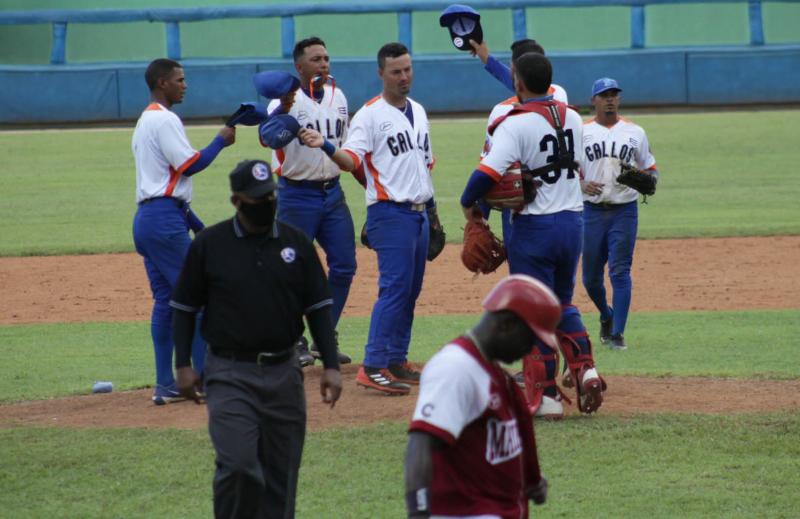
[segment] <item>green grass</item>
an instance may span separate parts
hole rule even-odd
[[[648,416],[626,419],[613,417],[573,418],[558,424],[536,423],[541,465],[551,485],[547,504],[532,511],[535,517],[718,518],[795,518],[800,469],[800,414],[795,412],[753,416],[741,415],[732,417],[678,415]],[[213,471],[213,451],[205,431],[22,428],[0,430],[0,508],[8,518],[96,518],[205,517],[211,516],[211,482]],[[403,518],[402,466],[407,423],[384,423],[365,427],[307,434],[297,502],[299,518]]]
[[[654,376],[703,376],[788,379],[800,377],[800,365],[785,360],[796,357],[796,337],[800,336],[800,310],[741,312],[688,312],[632,314],[626,339],[630,346],[627,352],[613,352],[597,344],[594,352],[602,373]],[[89,393],[95,380],[113,381],[116,390],[146,387],[153,383],[153,356],[148,323],[91,323],[0,326],[0,333],[4,362],[0,364],[0,402],[47,398],[65,395]],[[449,316],[419,316],[415,320],[410,357],[412,361],[425,362],[444,344],[473,325],[477,315],[453,315]],[[345,318],[340,322],[341,348],[359,363],[363,358],[363,346],[369,324],[368,317]],[[588,314],[585,320],[592,337],[598,334],[597,314]]]
[[[800,124],[800,110],[781,111],[671,114],[633,117],[645,128],[662,174],[658,192],[640,211],[640,237],[647,238],[715,236],[752,236],[800,233],[800,209],[786,176],[794,165],[794,140],[785,128]],[[136,208],[134,201],[135,175],[130,147],[131,129],[101,131],[82,130],[0,133],[0,255],[21,255],[125,252],[132,251],[131,221]],[[450,241],[460,242],[463,219],[457,202],[469,175],[476,166],[484,135],[484,123],[433,121],[432,140],[437,160],[434,178],[439,211]],[[269,152],[258,145],[255,129],[242,127],[236,145],[225,150],[209,169],[195,177],[194,210],[209,224],[232,215],[228,192],[227,174],[240,159],[267,157]],[[346,173],[343,182],[357,229],[361,227],[365,214],[363,189]],[[198,148],[205,146],[216,132],[211,128],[188,128],[189,140]]]

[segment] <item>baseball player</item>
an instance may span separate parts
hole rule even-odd
[[[522,55],[528,52],[534,52],[544,55],[546,51],[533,39],[522,39],[514,42],[511,46],[512,55],[511,68],[507,67],[489,54],[487,43],[484,39],[481,44],[477,44],[474,40],[470,40],[473,50],[473,54],[478,56],[485,65],[486,70],[512,91],[514,91],[512,76],[514,68],[514,61]],[[487,128],[484,147],[481,155],[482,159],[491,147],[491,136],[488,130],[497,119],[507,114],[521,101],[515,95],[495,105],[490,113],[487,123]],[[554,100],[567,104],[568,100],[566,91],[558,85],[551,84],[547,94]],[[508,208],[501,211],[503,239],[507,241],[510,237],[511,227],[511,212]],[[482,206],[483,214],[488,218],[489,206]]]
[[[223,127],[207,147],[200,151],[193,149],[188,141],[181,119],[169,109],[174,105],[182,102],[187,86],[183,68],[179,63],[168,59],[156,59],[146,68],[145,79],[150,91],[150,101],[137,122],[132,139],[132,149],[136,166],[136,201],[138,205],[133,224],[133,236],[136,249],[143,258],[154,301],[151,319],[151,333],[155,351],[156,383],[153,400],[158,406],[179,400],[172,369],[173,345],[169,300],[191,241],[189,233],[190,228],[197,234],[203,227],[202,222],[190,211],[189,204],[192,198],[192,176],[209,166],[222,149],[235,142],[235,127]],[[200,335],[196,333],[192,356],[195,369],[202,374],[205,346]]]
[[[557,294],[563,309],[559,330],[559,344],[578,391],[578,408],[585,413],[592,413],[600,407],[604,385],[595,368],[589,339],[577,308],[572,303],[575,276],[582,245],[582,199],[578,164],[574,161],[581,158],[582,150],[576,143],[581,143],[582,123],[579,115],[562,103],[547,98],[553,70],[548,59],[539,53],[526,53],[515,61],[515,84],[521,104],[504,117],[498,119],[490,130],[492,137],[491,148],[473,173],[461,197],[465,217],[469,220],[482,218],[482,214],[475,205],[507,171],[512,164],[518,162],[526,166],[539,184],[532,201],[513,217],[511,237],[507,245],[510,272],[528,274],[544,283]],[[556,350],[540,342],[531,356],[525,358],[527,372],[536,385],[528,388],[531,405],[539,416],[556,419],[564,415],[556,382]]]
[[[521,390],[498,364],[515,362],[530,352],[535,338],[557,349],[556,327],[561,317],[561,305],[553,292],[542,283],[526,275],[512,275],[499,282],[482,303],[486,311],[476,326],[448,344],[432,357],[423,370],[419,394],[410,428],[405,462],[407,511],[409,517],[450,517],[513,518],[528,517],[528,498],[539,504],[546,502],[547,480],[541,475],[530,413]]]
[[[317,241],[325,252],[328,266],[328,280],[333,298],[332,316],[335,329],[344,307],[356,269],[355,241],[352,217],[339,182],[340,171],[338,166],[325,155],[303,145],[300,140],[293,140],[289,145],[273,153],[272,167],[278,178],[278,219],[302,229],[312,240]],[[294,48],[293,55],[301,86],[294,98],[294,103],[288,113],[296,118],[301,127],[312,128],[324,133],[325,137],[336,146],[341,146],[347,135],[349,111],[346,98],[341,89],[336,88],[330,73],[329,55],[321,38],[312,37],[299,41]],[[301,365],[312,365],[318,353],[313,346],[311,354],[304,336],[297,341]],[[339,351],[339,362],[343,364],[351,362],[351,358]],[[268,107],[269,112],[279,107],[280,100],[274,99]]]
[[[645,131],[639,126],[619,115],[620,88],[616,80],[602,77],[593,83],[591,101],[595,109],[595,117],[584,124],[582,146],[584,151],[581,163],[584,174],[584,235],[582,273],[584,287],[600,313],[601,330],[599,339],[617,351],[626,349],[623,335],[631,302],[632,286],[630,272],[636,239],[638,222],[637,191],[616,181],[622,163],[630,164],[658,178],[658,173]],[[604,282],[604,270],[606,263],[613,292],[612,307],[608,306]]]
[[[418,384],[420,374],[407,361],[415,303],[422,287],[429,237],[429,210],[435,215],[434,192],[430,172],[434,164],[427,114],[422,106],[408,97],[413,79],[412,61],[406,47],[399,43],[388,43],[378,51],[378,73],[384,83],[382,93],[366,103],[352,119],[348,137],[341,150],[315,130],[301,130],[300,136],[308,146],[319,147],[344,170],[358,172],[362,166],[366,174],[367,232],[370,245],[377,253],[379,270],[379,295],[372,312],[364,362],[357,375],[357,385],[390,394],[407,395],[411,384]]]

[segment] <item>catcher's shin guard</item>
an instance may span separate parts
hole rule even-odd
[[[546,354],[542,353],[539,345],[535,345],[533,349],[532,353],[523,357],[523,372],[525,383],[525,394],[531,414],[535,414],[541,404],[545,389],[552,386],[556,386],[555,379],[549,379],[547,373],[545,361],[553,361],[558,363],[558,353]]]
[[[566,362],[567,370],[562,381],[565,387],[575,386],[579,411],[586,414],[590,414],[598,410],[602,403],[603,393],[607,388],[605,381],[598,374],[594,364],[591,343],[587,333],[584,331],[568,335],[562,332],[557,332],[560,348]],[[588,353],[582,353],[576,339],[585,340],[588,346]]]

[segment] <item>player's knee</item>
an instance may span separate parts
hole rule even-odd
[[[330,261],[329,266],[329,271],[328,273],[329,281],[333,282],[335,279],[339,282],[345,282],[349,283],[355,275],[357,267],[355,256],[351,258],[346,258],[335,261]]]
[[[609,278],[613,286],[621,286],[630,285],[631,281],[631,277],[630,273],[631,267],[631,263],[621,263],[609,266]]]
[[[328,277],[329,284],[333,285],[342,286],[349,286],[352,282],[352,280],[355,274],[355,267],[351,270],[334,270],[332,267],[329,272]]]
[[[561,321],[559,322],[558,329],[566,334],[571,335],[578,333],[585,332],[585,327],[582,322],[580,313],[574,305],[564,305],[562,308],[562,312]]]

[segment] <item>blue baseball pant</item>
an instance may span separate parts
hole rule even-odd
[[[175,198],[154,198],[146,203],[140,204],[133,221],[133,234],[136,250],[144,259],[144,263],[154,301],[151,317],[151,334],[154,346],[156,374],[156,394],[176,390],[173,372],[172,308],[168,305],[172,292],[182,267],[191,242],[187,220],[188,205],[182,202],[180,206]],[[197,326],[192,347],[192,361],[194,369],[199,373],[203,372],[206,345],[199,331],[199,327],[201,319],[197,319]]]
[[[311,240],[316,240],[325,252],[328,269],[328,280],[333,301],[332,310],[333,325],[336,327],[347,299],[352,281],[356,271],[355,237],[353,221],[342,189],[337,180],[328,190],[311,185],[290,185],[281,176],[279,183],[277,220],[293,225],[302,230]]]
[[[587,293],[600,312],[600,318],[605,321],[613,317],[612,334],[623,334],[630,308],[632,292],[632,282],[630,273],[638,228],[638,206],[636,200],[619,206],[604,206],[588,203],[584,204],[585,231],[583,249],[582,280]],[[606,263],[613,292],[612,297],[612,307],[608,306],[604,281],[604,272]]]
[[[379,202],[367,207],[367,232],[370,245],[377,252],[379,275],[379,294],[371,315],[368,339],[365,349],[364,365],[373,368],[382,368],[407,362],[415,305],[421,290],[425,270],[429,235],[427,211],[413,211],[408,203]]]
[[[577,308],[571,305],[575,284],[575,278],[583,241],[583,219],[580,211],[562,211],[557,213],[544,215],[514,215],[512,219],[512,231],[507,248],[510,273],[515,274],[527,274],[542,282],[554,291],[562,305],[562,317],[558,326],[559,330],[574,337],[581,349],[581,353],[589,353],[589,344],[585,336],[585,327],[582,322],[580,313]],[[555,378],[556,365],[555,361],[545,361],[547,372],[549,379]],[[539,347],[545,355],[554,353],[552,349],[540,342]],[[554,396],[555,388],[551,387],[544,391],[550,396]]]

